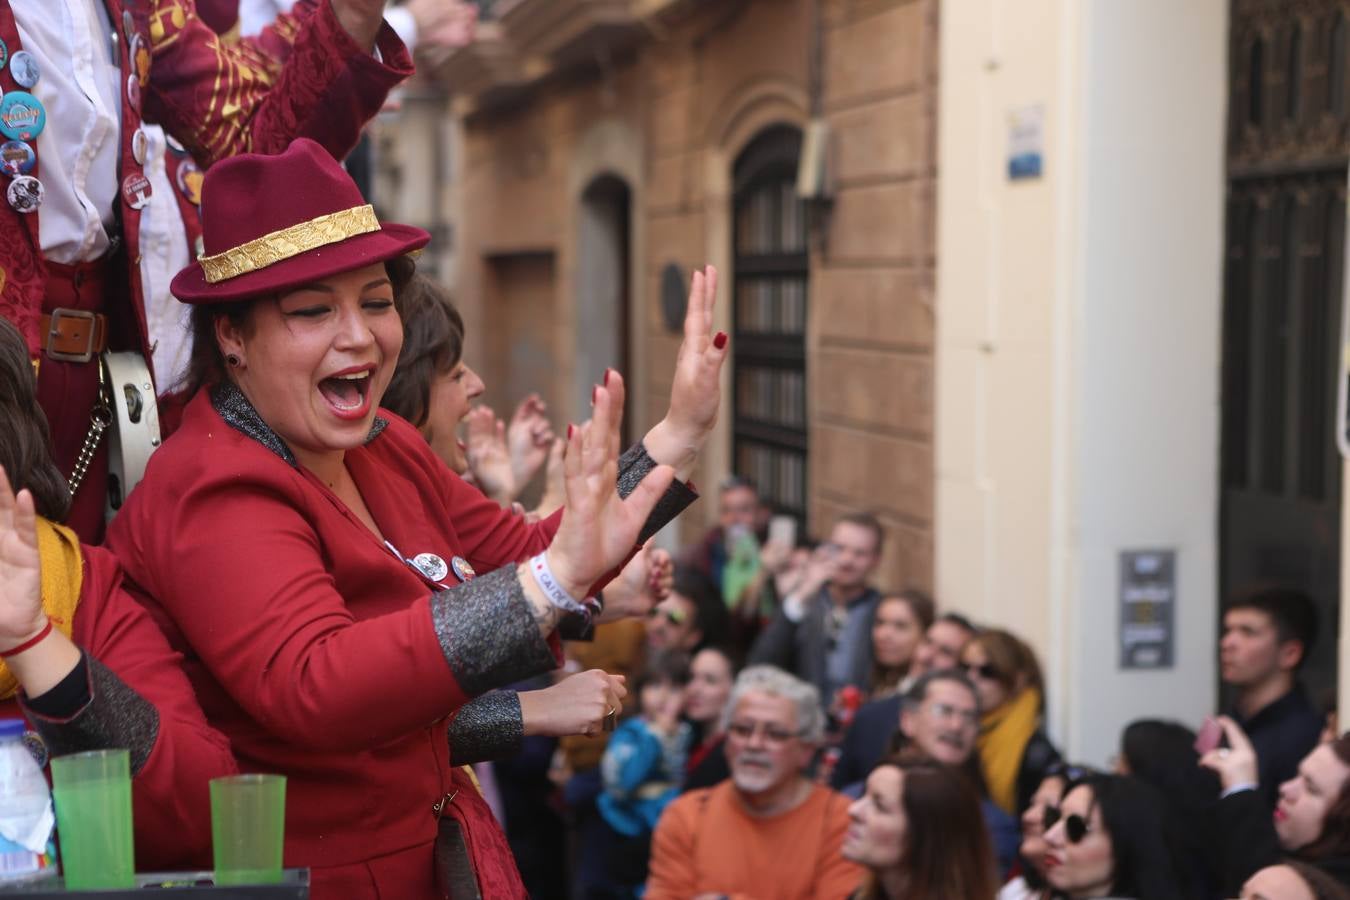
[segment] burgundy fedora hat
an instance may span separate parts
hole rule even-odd
[[[299,137],[280,155],[243,154],[223,160],[207,171],[201,193],[204,254],[174,277],[170,290],[182,302],[192,304],[231,302],[282,291],[403,255],[426,246],[431,236],[423,229],[397,224],[381,224],[347,173],[318,143]]]

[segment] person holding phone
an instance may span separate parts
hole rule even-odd
[[[748,663],[775,665],[815,685],[828,706],[844,686],[867,689],[873,662],[871,633],[881,595],[869,584],[880,562],[885,530],[875,517],[866,513],[851,513],[840,518],[831,529],[830,540],[816,550],[800,584],[783,599],[780,607],[750,650]]]
[[[1219,717],[1227,746],[1214,749],[1202,756],[1199,764],[1217,773],[1223,789],[1214,815],[1216,848],[1225,896],[1233,896],[1259,869],[1291,859],[1315,865],[1350,887],[1350,733],[1315,748],[1300,762],[1297,774],[1279,786],[1277,806],[1272,816],[1258,787],[1259,759],[1254,745],[1233,718]]]

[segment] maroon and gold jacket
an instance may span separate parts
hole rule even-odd
[[[127,12],[138,31],[148,37],[149,58],[132,59],[129,52],[122,53],[123,77],[138,76],[144,85],[142,109],[123,99],[123,173],[140,169],[132,158],[130,136],[142,114],[181,142],[203,167],[240,152],[280,153],[297,136],[315,139],[339,159],[354,147],[364,126],[380,109],[389,91],[413,72],[411,56],[391,28],[383,26],[377,40],[378,57],[357,45],[341,26],[328,0],[303,0],[292,14],[280,17],[276,25],[253,40],[225,43],[198,17],[193,0],[104,0],[111,22],[122,23]],[[38,323],[47,275],[38,241],[38,212],[24,215],[0,203],[0,314],[20,328],[35,359],[41,349]],[[128,259],[138,260],[138,213],[123,198],[121,212]],[[135,329],[143,342],[146,333],[138,265],[129,268],[131,306],[138,321]],[[0,16],[13,22],[5,0],[0,0]],[[19,49],[9,40],[11,54]]]

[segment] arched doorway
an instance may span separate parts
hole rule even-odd
[[[631,242],[632,194],[625,181],[613,175],[603,175],[592,181],[582,194],[577,256],[577,288],[575,308],[575,358],[573,400],[582,417],[589,408],[592,386],[600,380],[605,367],[613,366],[628,376],[629,291],[631,267]],[[629,416],[625,415],[625,439],[628,433]]]
[[[807,510],[807,466],[808,432],[806,381],[806,340],[809,263],[806,214],[795,188],[802,132],[789,126],[772,126],[756,137],[737,159],[734,168],[733,221],[733,331],[732,458],[735,473],[756,481],[762,496],[784,513],[805,522]]]

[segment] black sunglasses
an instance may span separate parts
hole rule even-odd
[[[1091,830],[1088,820],[1079,814],[1071,814],[1064,819],[1066,837],[1070,844],[1079,844]],[[1044,830],[1048,832],[1060,819],[1062,814],[1060,807],[1048,806],[1044,809],[1043,820]]]
[[[978,676],[986,680],[997,680],[1001,677],[999,670],[991,664],[986,663],[981,665],[969,664],[962,666],[969,676]]]

